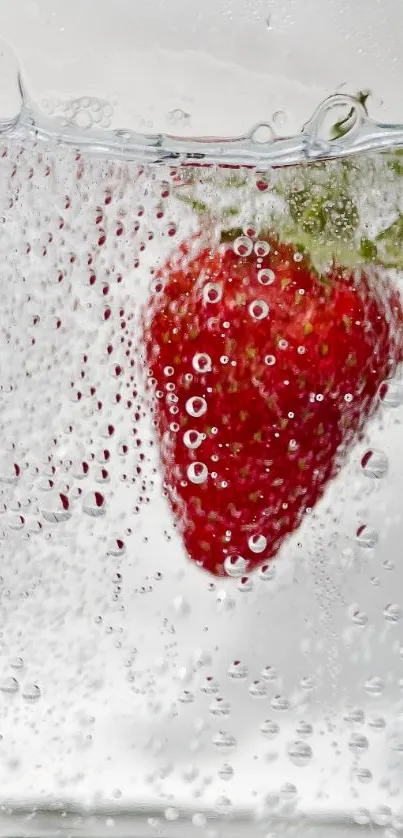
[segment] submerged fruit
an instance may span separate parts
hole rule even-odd
[[[211,250],[202,246],[194,256],[187,245],[159,272],[144,323],[146,361],[154,391],[153,402],[166,492],[190,559],[214,574],[222,575],[241,558],[248,571],[275,556],[286,537],[298,527],[304,514],[317,503],[376,407],[378,390],[403,357],[403,314],[399,295],[382,272],[372,267],[355,271],[335,266],[320,276],[312,267],[308,256],[270,234],[240,236]]]

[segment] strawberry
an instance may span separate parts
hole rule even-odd
[[[336,475],[379,402],[378,391],[383,381],[394,373],[403,356],[403,314],[399,295],[385,275],[373,266],[363,267],[360,272],[334,265],[322,274],[313,269],[309,257],[270,233],[248,230],[246,236],[235,230],[235,239],[211,248],[201,245],[195,254],[187,244],[158,273],[144,322],[144,345],[166,493],[190,559],[215,575],[233,574],[237,568],[250,570],[274,557],[286,539],[321,498],[330,480]]]

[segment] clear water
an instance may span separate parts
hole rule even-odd
[[[322,499],[266,570],[244,580],[211,577],[189,562],[162,490],[161,470],[144,381],[140,319],[153,283],[153,270],[201,224],[200,205],[205,203],[213,217],[208,235],[217,236],[225,226],[269,219],[285,232],[294,224],[283,195],[307,177],[313,195],[325,177],[342,177],[350,150],[358,152],[345,177],[360,214],[355,239],[373,238],[400,218],[403,192],[395,150],[399,129],[377,131],[367,122],[335,151],[312,130],[289,141],[280,162],[294,162],[294,168],[270,168],[277,159],[272,147],[243,138],[230,149],[221,141],[206,148],[207,157],[259,163],[236,179],[223,169],[194,170],[191,182],[181,160],[158,160],[181,141],[105,135],[76,134],[76,125],[63,126],[63,142],[49,123],[26,108],[15,124],[4,127],[0,148],[1,375],[0,380],[1,641],[0,652],[0,795],[3,834],[68,834],[192,835],[345,835],[350,828],[371,827],[392,836],[403,830],[403,668],[401,537],[403,385],[398,374],[345,465]],[[324,265],[334,250],[347,263],[351,252],[345,230],[329,248],[327,235],[316,236],[316,263]],[[403,284],[398,255],[386,238],[382,253],[397,289]],[[325,157],[336,158],[323,167],[296,165]]]

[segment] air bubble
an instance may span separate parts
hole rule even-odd
[[[254,247],[255,254],[260,258],[267,256],[271,249],[271,247],[269,243],[263,240],[259,240],[255,242]],[[265,284],[263,281],[262,284]],[[258,276],[259,279],[259,273]]]
[[[48,492],[46,499],[46,505],[42,506],[41,511],[43,518],[50,523],[60,523],[69,520],[71,516],[70,504],[68,498],[64,493],[54,492]]]
[[[370,449],[365,452],[361,460],[361,465],[364,475],[369,478],[380,479],[386,476],[388,472],[388,458],[384,452],[374,449]]]
[[[403,385],[397,382],[385,381],[380,386],[378,393],[380,401],[387,407],[396,408],[403,404]]]
[[[313,733],[313,727],[311,723],[301,720],[296,727],[296,732],[299,737],[303,738],[311,736]]]
[[[239,556],[230,556],[225,558],[224,565],[224,569],[227,575],[234,578],[238,578],[244,575],[247,565],[247,563],[243,557]]]
[[[22,696],[25,700],[33,702],[41,697],[41,690],[39,686],[35,683],[28,683],[24,685],[22,692]]]
[[[264,359],[266,365],[270,367],[270,366],[274,366],[276,362],[276,359],[274,355],[270,354],[268,355],[266,355]]]
[[[217,303],[221,300],[222,296],[222,288],[220,284],[216,283],[208,282],[203,288],[203,300],[207,303]]]
[[[201,682],[200,687],[201,691],[208,695],[213,695],[219,693],[219,685],[217,680],[212,676],[208,676]]]
[[[90,491],[85,497],[83,503],[83,511],[88,515],[92,517],[99,517],[105,514],[106,510],[106,506],[105,499],[104,495],[100,492],[96,491]]]
[[[252,697],[257,698],[266,698],[267,694],[267,687],[262,681],[256,680],[250,685],[249,689],[249,693]]]
[[[254,585],[252,577],[247,576],[243,576],[238,579],[237,585],[237,589],[244,593],[248,593],[253,590]]]
[[[200,462],[194,462],[189,465],[187,469],[187,475],[189,480],[194,484],[200,484],[204,483],[207,479],[208,475],[208,468],[204,463]]]
[[[391,603],[386,606],[383,612],[383,615],[386,621],[390,624],[397,624],[402,618],[403,614],[403,610],[401,606],[395,603]]]
[[[202,434],[195,430],[189,430],[184,433],[183,438],[184,443],[188,449],[189,448],[193,450],[198,448],[206,437]]]
[[[0,691],[7,694],[16,694],[19,690],[19,684],[17,679],[12,676],[8,676],[0,679]]]
[[[192,365],[194,370],[199,373],[203,373],[210,372],[212,368],[212,364],[210,356],[206,353],[196,353],[192,360]]]
[[[377,545],[379,540],[379,536],[377,530],[370,526],[362,524],[358,528],[356,534],[357,542],[360,547],[367,548],[373,548]]]
[[[365,684],[365,690],[368,695],[372,697],[377,697],[381,696],[384,690],[384,682],[380,677],[376,676],[371,676],[373,677],[368,678]]]
[[[195,418],[199,418],[205,414],[207,410],[207,405],[206,400],[202,397],[190,397],[186,402],[186,412],[191,416]]]
[[[230,764],[226,763],[218,770],[218,775],[221,780],[227,781],[231,780],[234,774],[234,770]]]
[[[251,254],[253,246],[253,242],[249,237],[245,236],[241,236],[234,240],[233,245],[234,252],[238,255],[243,257]]]
[[[243,680],[247,678],[248,674],[248,667],[240,661],[237,660],[230,664],[228,669],[228,673],[229,677],[235,680]]]
[[[279,733],[280,729],[278,723],[272,720],[266,720],[261,724],[260,729],[264,736],[270,739],[274,739]]]
[[[303,767],[307,765],[312,758],[313,754],[311,746],[306,742],[302,740],[296,740],[288,744],[287,751],[288,757],[293,764],[299,767]]]
[[[235,737],[231,734],[227,732],[223,731],[218,731],[218,733],[214,735],[212,740],[213,744],[219,751],[224,752],[229,752],[233,750],[236,746],[236,741]]]
[[[290,707],[288,699],[286,697],[279,695],[275,695],[271,701],[271,705],[272,709],[277,711],[282,712],[288,711]]]
[[[210,713],[215,716],[228,716],[231,711],[231,706],[229,702],[220,697],[216,697],[212,702],[209,709]]]
[[[362,768],[358,767],[356,770],[356,775],[357,779],[360,783],[365,784],[371,781],[372,779],[372,772],[367,768]]]
[[[262,565],[259,569],[258,574],[259,578],[265,582],[273,581],[276,577],[276,573],[277,573],[275,564],[272,561],[271,563]]]
[[[275,667],[271,665],[266,665],[261,671],[261,678],[267,682],[272,683],[278,680],[278,673]]]
[[[262,269],[258,271],[257,277],[259,282],[264,286],[268,286],[272,284],[275,280],[275,273],[270,269]]]

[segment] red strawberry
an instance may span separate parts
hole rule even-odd
[[[155,419],[167,494],[189,558],[216,575],[223,575],[240,556],[250,570],[276,555],[285,538],[298,527],[305,512],[317,503],[378,403],[378,389],[403,358],[403,314],[399,295],[386,278],[372,266],[358,273],[335,266],[321,277],[313,269],[308,258],[269,234],[258,237],[252,234],[190,256],[186,247],[159,272],[145,322],[145,348],[151,383],[155,392]]]

